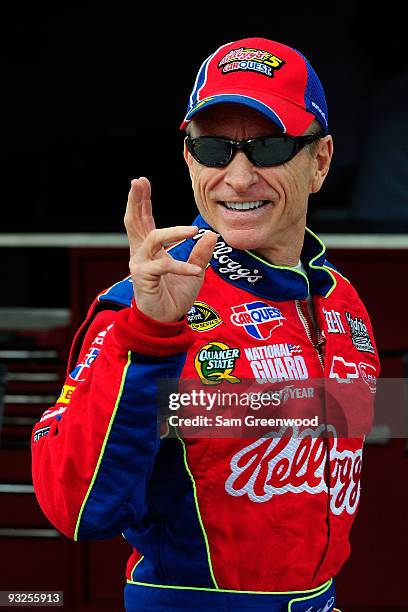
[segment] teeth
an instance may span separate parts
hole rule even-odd
[[[259,201],[239,202],[226,202],[228,201],[223,202],[226,207],[230,209],[239,210],[246,210],[259,208],[261,206],[265,204],[265,200],[257,200]]]

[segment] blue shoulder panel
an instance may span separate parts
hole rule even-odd
[[[133,286],[131,277],[129,276],[113,285],[104,292],[97,297],[98,301],[103,302],[113,302],[119,304],[123,306],[130,306],[133,296]]]

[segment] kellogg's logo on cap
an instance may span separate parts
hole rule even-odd
[[[281,68],[285,61],[273,54],[267,51],[259,49],[240,47],[229,52],[219,61],[218,68],[225,74],[235,71],[253,71],[264,74],[269,77],[273,78],[275,70]]]

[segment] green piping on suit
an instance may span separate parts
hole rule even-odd
[[[98,460],[92,479],[78,515],[74,537],[75,542],[78,540],[78,532],[80,527],[80,523],[84,509],[98,474],[99,469],[113,424],[122,395],[128,369],[131,362],[131,352],[129,350],[127,362],[124,368],[120,386],[117,398],[115,404],[100,452]]]
[[[211,577],[213,581],[215,587],[218,591],[219,588],[214,575],[211,558],[207,534],[202,520],[201,514],[197,497],[197,492],[194,478],[188,465],[186,447],[184,442],[177,432],[177,436],[182,445],[183,449],[183,455],[185,468],[189,475],[192,483],[194,498],[198,520],[203,534],[207,555],[208,564]]]
[[[198,587],[170,585],[164,585],[147,583],[129,580],[126,580],[128,584],[166,589],[202,591],[209,592],[214,592],[249,595],[294,595],[301,594],[299,595],[310,594],[305,597],[292,602],[307,600],[315,596],[321,595],[331,587],[332,583],[332,579],[330,579],[325,583],[317,588],[301,591],[281,591],[277,592],[265,591],[243,591],[223,589],[216,588],[218,589],[216,590],[203,587]]]

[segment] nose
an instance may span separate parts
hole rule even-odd
[[[228,185],[238,193],[242,193],[248,191],[248,188],[255,184],[258,180],[256,168],[250,161],[243,151],[237,151],[230,163],[226,167],[226,171],[224,181]]]

